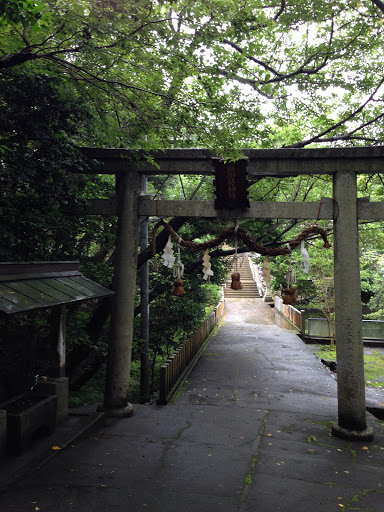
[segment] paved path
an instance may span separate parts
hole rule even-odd
[[[93,435],[62,451],[59,455],[5,492],[0,497],[0,510],[8,512],[40,511],[45,512],[142,512],[273,512],[333,512],[352,509],[379,512],[384,509],[384,430],[382,424],[369,415],[369,424],[375,427],[375,441],[369,444],[346,442],[330,436],[330,425],[337,415],[336,384],[330,373],[296,335],[274,324],[273,311],[259,299],[247,300],[228,301],[228,318],[212,338],[204,354],[173,403],[166,406],[147,405],[136,406],[134,418],[120,420],[110,419]]]

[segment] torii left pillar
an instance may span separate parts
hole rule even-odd
[[[140,221],[138,213],[138,205],[141,186],[141,180],[139,174],[134,171],[116,174],[116,185],[118,204],[118,223],[113,285],[113,289],[116,293],[113,299],[107,366],[107,371],[104,403],[101,409],[110,417],[130,417],[133,413],[133,406],[128,401],[128,393],[130,374],[136,283],[137,261]]]

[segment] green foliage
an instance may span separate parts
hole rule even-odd
[[[367,386],[378,387],[384,387],[384,381],[383,377],[384,373],[384,355],[377,350],[373,350],[372,353],[364,353],[364,371],[366,383]],[[317,345],[314,351],[317,356],[321,359],[333,360],[337,360],[336,355],[336,347],[327,345]]]
[[[2,113],[0,124],[2,140],[9,150],[0,155],[1,206],[7,217],[7,223],[1,223],[0,234],[2,241],[0,252],[0,259],[4,261],[23,261],[74,258],[76,254],[76,238],[79,229],[77,217],[86,203],[80,198],[86,183],[81,175],[73,174],[69,171],[86,171],[86,166],[71,140],[76,131],[82,107],[76,98],[59,91],[50,78],[41,75],[32,77],[27,76],[3,80],[0,90],[0,102]]]
[[[69,402],[69,408],[75,408],[88,405],[88,404],[103,403],[104,399],[105,375],[105,364],[81,389],[80,391],[72,391],[70,395]]]
[[[370,313],[364,315],[364,319],[371,320],[384,320],[384,309],[380,309],[374,312]]]
[[[382,223],[371,223],[368,225],[362,225],[359,230],[360,234],[360,266],[362,294],[363,302],[368,305],[369,309],[372,311],[383,309],[384,304],[382,297],[382,285],[384,274],[383,241]]]
[[[187,335],[193,333],[200,325],[207,314],[219,301],[218,286],[207,283],[199,285],[194,278],[183,278],[183,287],[186,294],[180,297],[172,296],[173,282],[173,278],[170,277],[167,291],[161,295],[151,304],[150,317],[150,342],[156,352],[164,356],[168,357],[173,349],[183,341],[185,340]]]
[[[0,27],[9,24],[19,24],[24,28],[29,27],[34,31],[38,30],[38,28],[51,21],[51,15],[46,9],[45,2],[32,0],[0,0]]]
[[[0,70],[15,75],[26,69],[33,74],[45,73],[59,78],[69,87],[75,86],[87,99],[90,109],[99,119],[93,138],[97,143],[154,149],[176,145],[209,147],[224,155],[245,147],[303,146],[318,143],[367,144],[383,142],[382,113],[379,91],[384,73],[382,8],[380,3],[349,4],[342,2],[324,4],[300,0],[293,4],[265,5],[258,0],[239,3],[228,0],[153,2],[120,0],[62,1],[1,0],[0,47]]]

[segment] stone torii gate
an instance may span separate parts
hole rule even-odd
[[[213,175],[212,155],[208,150],[192,149],[172,149],[153,155],[155,165],[148,162],[144,154],[118,149],[82,148],[85,155],[100,162],[102,167],[96,166],[94,173],[117,174],[117,198],[109,200],[94,200],[88,213],[109,215],[118,214],[118,227],[114,284],[115,297],[111,320],[111,330],[104,409],[111,416],[122,417],[132,415],[133,407],[127,400],[131,356],[138,241],[140,216],[173,216],[241,218],[300,219],[332,219],[334,224],[334,280],[336,303],[335,318],[336,322],[338,371],[338,423],[333,426],[333,434],[346,439],[373,440],[373,431],[367,427],[366,412],[359,257],[358,219],[384,220],[384,203],[371,203],[368,198],[357,198],[356,175],[384,172],[384,147],[357,147],[353,148],[298,149],[256,149],[242,151],[248,159],[248,178],[253,179],[268,176],[283,178],[290,176],[325,174],[333,175],[333,198],[324,198],[319,202],[290,203],[282,202],[251,202],[250,208],[243,210],[214,209],[214,201],[156,201],[147,196],[140,196],[142,175],[168,174],[182,174]]]

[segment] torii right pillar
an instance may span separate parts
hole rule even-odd
[[[347,171],[335,172],[333,185],[334,205],[334,264],[335,310],[337,367],[338,409],[338,423],[333,425],[332,431],[333,435],[345,439],[367,441],[373,440],[373,430],[367,426],[364,369],[364,357],[362,333],[362,319],[360,273],[358,220],[357,203],[357,178],[355,172]]]

